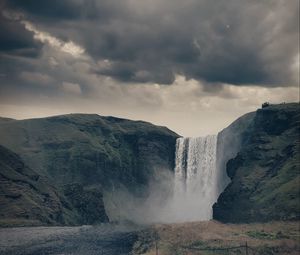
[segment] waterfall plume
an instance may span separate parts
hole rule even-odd
[[[178,138],[176,144],[176,152],[174,194],[174,205],[177,205],[176,211],[178,219],[183,221],[200,220],[208,220],[212,218],[212,206],[216,201],[220,192],[218,189],[218,174],[216,153],[217,153],[217,135],[209,135],[211,136],[192,138]]]
[[[178,138],[176,141],[176,149],[174,173],[168,169],[158,168],[156,179],[151,182],[149,186],[149,195],[145,201],[133,196],[127,191],[123,189],[115,194],[117,198],[113,201],[119,201],[120,205],[119,207],[123,209],[123,218],[135,222],[144,224],[153,223],[168,223],[198,221],[206,221],[212,219],[213,211],[213,204],[217,201],[218,197],[230,181],[226,173],[226,164],[229,159],[235,156],[239,144],[232,142],[231,133],[222,132],[217,135],[210,135],[205,137],[187,138]]]

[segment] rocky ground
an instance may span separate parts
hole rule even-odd
[[[84,255],[82,254],[91,255],[97,254],[104,255],[123,255],[130,254],[133,245],[137,239],[137,227],[106,224],[95,226],[63,227],[31,227],[9,228],[0,228],[0,255],[44,255],[48,254],[55,255],[61,254]]]

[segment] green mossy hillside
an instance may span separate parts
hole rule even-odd
[[[67,199],[74,203],[75,211],[80,214],[77,223],[82,223],[88,213],[88,219],[83,223],[90,223],[93,201],[97,192],[102,200],[102,194],[108,194],[104,200],[107,207],[113,206],[112,213],[117,214],[124,208],[115,208],[117,201],[111,201],[111,193],[119,189],[125,190],[134,196],[146,197],[149,191],[149,183],[155,182],[160,174],[165,171],[169,173],[174,169],[175,145],[178,135],[166,128],[141,121],[134,121],[112,117],[104,117],[94,114],[70,114],[45,118],[22,120],[0,119],[0,144],[18,154],[27,166],[35,171],[38,175],[42,176],[55,188],[59,195],[65,197],[69,194]],[[66,187],[73,187],[74,195],[64,191]],[[81,191],[87,192],[79,198]],[[103,209],[94,208],[95,212]],[[84,205],[80,200],[87,201]],[[95,213],[95,217],[99,215]]]
[[[161,168],[173,169],[174,164],[175,144],[178,135],[164,127],[160,127],[141,121],[133,121],[111,117],[103,117],[93,114],[71,114],[59,116],[37,119],[7,121],[0,124],[0,143],[20,155],[25,163],[43,175],[48,177],[54,184],[80,183],[85,186],[87,185],[100,184],[105,187],[111,186],[119,182],[129,187],[134,187],[147,184],[152,175],[155,168]]]
[[[72,196],[69,195],[65,186],[66,194],[63,194],[60,190],[49,184],[47,180],[33,170],[26,166],[19,156],[6,148],[0,145],[0,226],[21,226],[44,225],[67,225],[90,224],[104,222],[108,221],[104,208],[101,192],[91,191],[85,191],[77,185],[78,192],[72,192]],[[78,204],[78,200],[85,204],[84,205]],[[77,199],[73,199],[75,195]]]
[[[227,163],[227,172],[232,181],[220,196],[217,203],[214,206],[214,218],[226,222],[254,222],[276,220],[300,220],[300,156],[299,140],[300,128],[300,109],[299,104],[295,103],[289,104],[271,105],[257,111],[253,120],[244,133],[241,149],[237,156]]]

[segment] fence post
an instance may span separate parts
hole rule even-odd
[[[245,245],[246,251],[246,255],[248,255],[248,249],[247,240]]]
[[[158,243],[157,245],[158,238],[156,234],[155,245],[156,251],[156,255],[159,255],[158,250]]]
[[[156,232],[154,232],[153,237],[154,235],[155,247],[155,254],[158,255],[159,255],[158,246],[158,233]]]

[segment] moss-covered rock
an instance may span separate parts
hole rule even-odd
[[[104,208],[101,190],[95,188],[90,190],[83,190],[82,186],[78,184],[73,184],[73,189],[66,187],[65,195],[56,187],[50,184],[46,179],[24,164],[19,156],[6,148],[0,145],[0,226],[21,226],[44,225],[67,225],[90,224],[104,222],[108,221]]]
[[[1,226],[22,225],[58,224],[64,224],[65,220],[63,216],[63,204],[61,201],[54,188],[45,181],[42,177],[25,165],[18,155],[1,146],[0,147],[0,204],[1,202],[0,210]]]
[[[79,216],[78,223],[81,224],[94,224],[99,223],[108,222],[109,220],[106,214],[103,201],[103,195],[101,189],[97,188],[84,189],[83,186],[77,183],[69,184],[64,187],[64,194],[73,207],[78,212]]]
[[[248,222],[278,220],[299,220],[300,216],[300,203],[299,199],[300,175],[300,164],[299,159],[300,151],[299,147],[300,117],[299,104],[291,104],[271,105],[257,111],[254,118],[242,136],[242,145],[238,155],[227,163],[227,174],[231,178],[231,182],[219,198],[213,209],[214,219],[220,220],[224,222]]]

